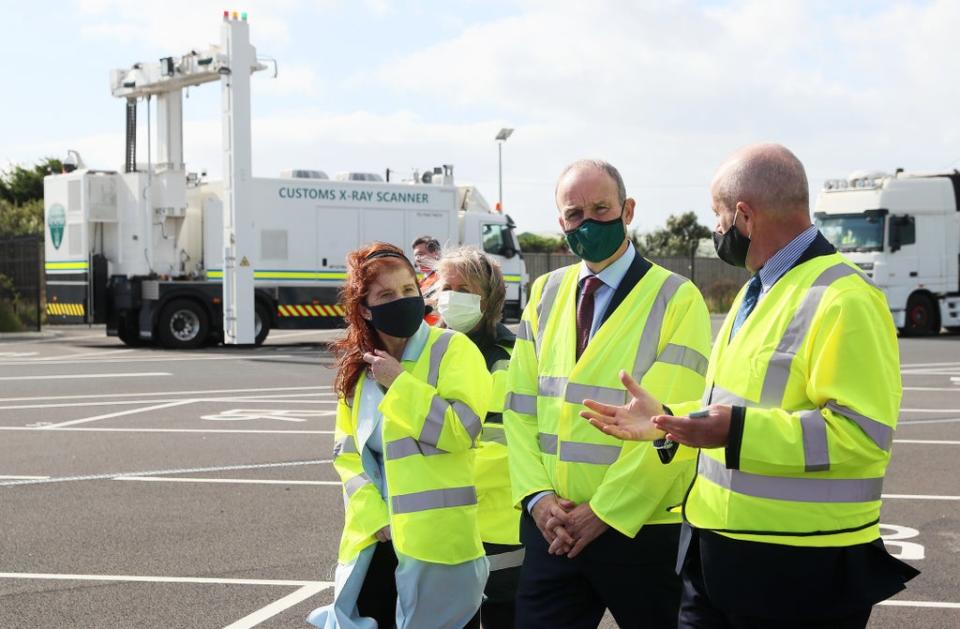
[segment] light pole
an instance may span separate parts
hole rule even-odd
[[[498,143],[498,185],[499,189],[498,206],[498,211],[502,212],[503,208],[502,201],[502,147],[504,142],[510,137],[514,130],[511,128],[502,128],[496,136],[495,139]]]

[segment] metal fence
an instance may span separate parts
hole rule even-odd
[[[43,265],[44,243],[43,236],[24,236],[11,238],[0,239],[0,332],[8,332],[40,330],[41,321],[43,286]]]
[[[685,256],[649,258],[653,262],[677,274],[690,278],[703,294],[712,310],[716,312],[722,312],[726,310],[738,290],[750,277],[749,271],[731,266],[716,258],[705,258]],[[553,253],[524,253],[524,259],[531,282],[539,276],[558,268],[579,262],[579,258],[573,254]]]

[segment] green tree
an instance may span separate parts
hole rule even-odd
[[[671,216],[666,220],[666,227],[642,234],[635,231],[633,237],[634,243],[641,254],[648,257],[653,256],[689,256],[701,239],[710,237],[712,232],[709,228],[699,224],[696,215],[693,211]]]
[[[44,219],[43,200],[31,200],[20,205],[16,205],[8,201],[0,199],[0,238],[35,234],[38,235],[43,233]]]
[[[566,240],[560,235],[541,235],[525,232],[518,235],[519,243],[522,251],[532,253],[538,252],[547,253],[562,253],[567,252]]]
[[[0,198],[17,205],[43,199],[43,178],[48,174],[61,172],[62,164],[60,160],[48,157],[43,159],[37,164],[31,168],[25,168],[18,164],[0,174]]]
[[[43,190],[43,178],[48,174],[61,172],[62,166],[60,160],[53,158],[45,158],[33,167],[27,168],[20,165],[15,165],[0,174],[0,237],[7,237],[34,234],[42,234],[44,221]]]

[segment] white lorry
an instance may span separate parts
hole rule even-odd
[[[409,250],[414,238],[430,234],[446,246],[477,245],[500,262],[507,283],[506,314],[517,318],[525,304],[527,275],[511,217],[492,211],[475,187],[454,185],[452,165],[432,169],[408,182],[379,182],[370,177],[337,181],[312,177],[257,178],[239,163],[249,146],[249,91],[237,77],[243,66],[230,68],[232,47],[246,45],[246,20],[224,15],[222,45],[153,64],[142,63],[112,73],[112,94],[127,99],[127,155],[123,172],[79,168],[44,178],[47,316],[51,323],[100,322],[127,344],[157,342],[169,348],[190,348],[231,338],[230,326],[244,319],[243,298],[248,300],[249,340],[261,344],[272,327],[301,329],[335,327],[343,324],[343,311],[336,299],[345,278],[345,253],[363,244],[381,239]],[[182,88],[216,80],[224,81],[224,146],[226,181],[210,182],[185,170],[182,157]],[[156,160],[148,146],[148,163],[136,163],[137,100],[142,99],[157,98]],[[252,61],[250,72],[266,67]]]
[[[817,225],[827,239],[863,270],[886,295],[896,325],[904,335],[936,335],[944,327],[951,332],[960,333],[960,172],[937,174],[906,174],[899,168],[895,174],[876,172],[857,172],[844,179],[827,180],[817,199],[814,212]]]

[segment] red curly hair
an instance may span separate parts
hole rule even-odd
[[[361,314],[361,306],[365,306],[371,284],[383,270],[389,267],[401,267],[409,269],[415,281],[416,273],[413,266],[406,257],[401,249],[389,243],[376,242],[350,252],[347,256],[347,279],[340,291],[339,302],[345,310],[347,328],[345,337],[333,343],[331,348],[336,358],[337,375],[335,381],[335,391],[350,405],[358,381],[368,366],[363,359],[363,353],[386,349],[375,329]],[[371,255],[387,251],[402,257],[389,256],[379,257],[368,260]]]

